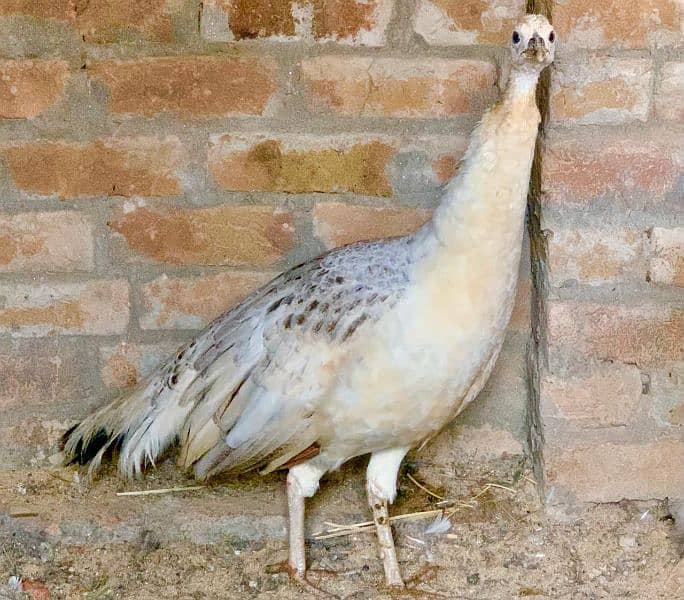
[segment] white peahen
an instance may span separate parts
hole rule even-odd
[[[434,436],[478,395],[496,362],[512,309],[521,249],[528,184],[540,116],[534,98],[539,73],[554,60],[555,34],[545,16],[524,15],[511,34],[511,74],[502,100],[485,114],[473,134],[458,175],[448,184],[432,220],[411,236],[346,245],[287,271],[222,315],[130,394],[100,409],[64,435],[66,461],[88,463],[96,470],[107,448],[118,447],[120,472],[133,477],[177,439],[180,446],[179,464],[203,480],[220,472],[286,469],[290,527],[289,566],[294,576],[305,582],[304,499],[315,494],[322,476],[353,457],[371,453],[367,474],[367,497],[374,516],[387,585],[403,586],[388,517],[388,504],[395,499],[398,468],[407,452]]]

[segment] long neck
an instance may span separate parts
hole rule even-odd
[[[474,132],[458,173],[447,186],[443,197],[427,229],[434,236],[441,251],[462,253],[464,242],[480,239],[485,236],[494,243],[498,238],[502,244],[510,243],[509,234],[521,234],[534,148],[540,116],[534,99],[538,73],[514,68],[501,101],[486,113]]]

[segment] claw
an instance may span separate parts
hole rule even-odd
[[[291,579],[313,595],[324,598],[341,600],[341,597],[326,591],[319,587],[307,579],[307,574],[316,574],[326,576],[337,575],[335,571],[319,570],[308,570],[303,572],[299,572],[288,563],[287,559],[281,562],[269,565],[266,568],[267,573],[273,574],[278,573],[287,573]]]

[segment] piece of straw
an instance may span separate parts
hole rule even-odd
[[[145,490],[121,492],[116,493],[117,496],[135,496],[156,495],[170,493],[189,491],[201,489],[207,487],[203,485],[198,486],[176,487]]]
[[[417,481],[411,474],[407,473],[406,475],[412,483],[425,492],[429,495],[439,500],[445,500],[445,497],[439,495],[432,491],[422,484]]]

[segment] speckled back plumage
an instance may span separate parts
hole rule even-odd
[[[183,347],[132,394],[150,400],[138,416],[128,413],[125,419],[110,405],[80,424],[81,437],[68,439],[64,450],[78,458],[93,458],[93,452],[85,452],[89,441],[104,429],[111,440],[124,438],[118,462],[123,473],[136,474],[173,440],[167,432],[180,431],[181,452],[179,462],[187,467],[194,463],[197,477],[205,477],[220,471],[244,471],[256,468],[276,469],[317,443],[316,406],[335,372],[327,367],[333,354],[340,361],[348,341],[394,306],[407,287],[414,253],[413,236],[359,243],[336,249],[285,272],[248,296],[245,300],[213,321],[204,331]],[[96,469],[102,454],[90,465]],[[82,439],[79,449],[72,441]]]

